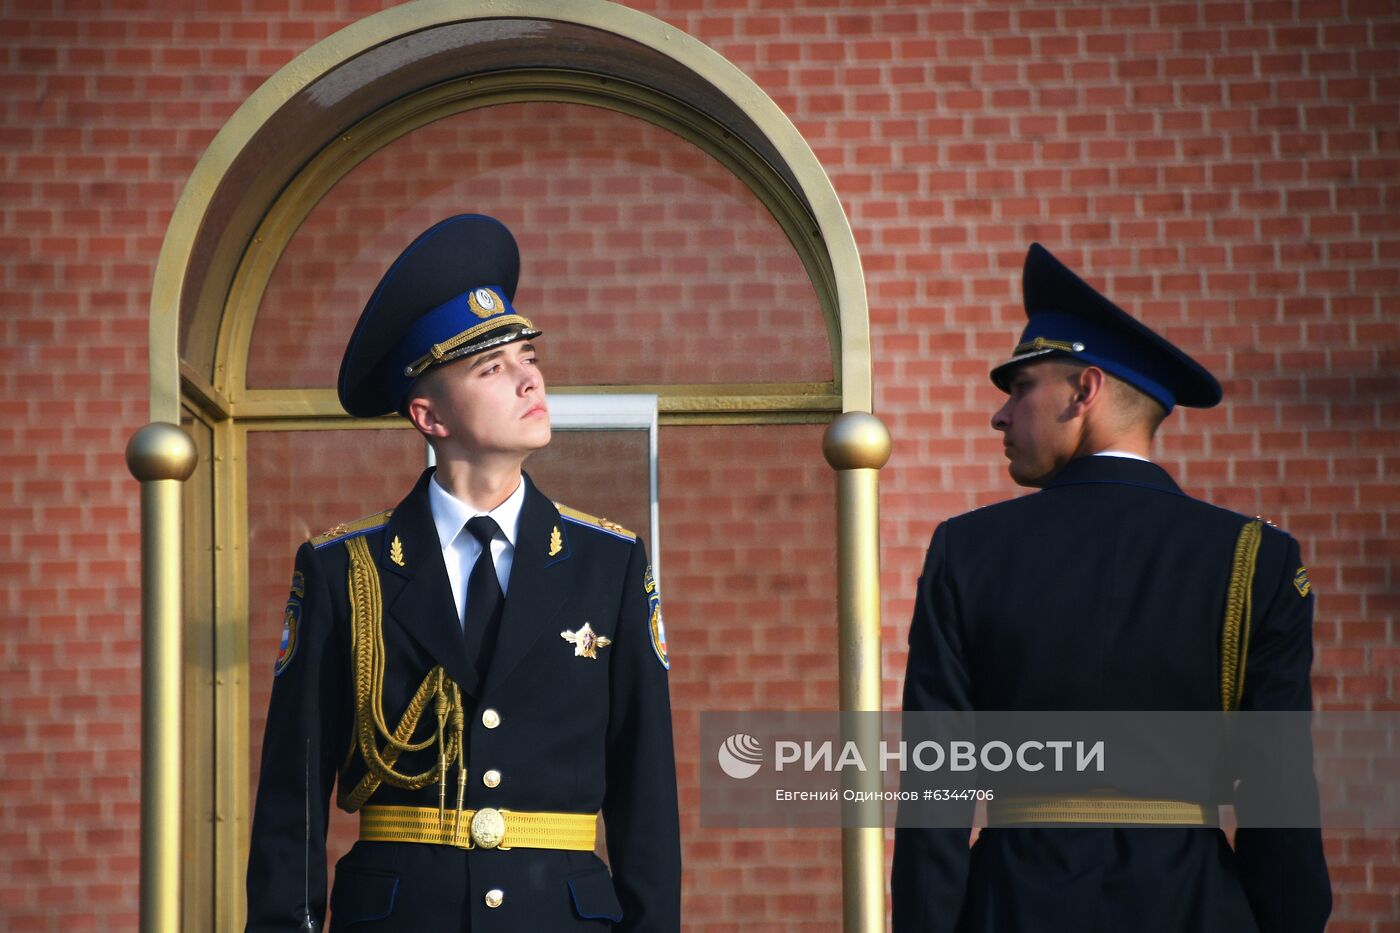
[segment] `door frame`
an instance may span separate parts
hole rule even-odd
[[[457,0],[417,0],[362,19],[312,46],[268,79],[230,118],[197,164],[175,209],[158,260],[150,307],[150,408],[152,421],[184,422],[195,437],[202,470],[186,488],[186,567],[192,571],[184,596],[186,639],[184,677],[183,918],[188,928],[239,929],[244,915],[243,874],[251,813],[248,783],[248,683],[247,436],[252,431],[379,429],[396,425],[396,419],[352,419],[341,410],[333,388],[248,388],[245,377],[256,314],[273,269],[305,216],[357,164],[415,128],[463,111],[505,103],[544,101],[602,107],[653,123],[696,145],[732,171],[770,211],[799,255],[820,303],[832,364],[830,381],[799,383],[559,387],[550,392],[556,400],[581,392],[654,395],[656,424],[826,423],[844,412],[870,412],[872,396],[869,320],[862,268],[849,221],[821,164],[792,122],[755,83],[718,53],[659,19],[605,0],[497,0],[468,6]],[[878,607],[855,646],[879,671]],[[875,561],[839,562],[863,568],[865,592],[878,587],[878,544]],[[493,37],[514,29],[531,38],[502,43]],[[863,859],[878,858],[867,838]],[[459,54],[468,45],[491,54]]]

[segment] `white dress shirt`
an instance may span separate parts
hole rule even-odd
[[[429,504],[442,549],[444,562],[459,616],[459,623],[465,626],[466,612],[467,584],[473,567],[481,552],[480,542],[465,527],[468,520],[479,515],[486,515],[493,519],[501,530],[491,540],[491,553],[502,594],[507,591],[525,488],[523,479],[508,498],[493,510],[485,512],[455,497],[439,484],[435,473],[429,485]]]
[[[1114,450],[1106,450],[1095,453],[1093,456],[1108,457],[1115,457],[1138,460],[1145,462],[1151,462],[1149,459],[1136,454],[1124,451]]]

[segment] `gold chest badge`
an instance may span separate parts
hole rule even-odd
[[[592,659],[598,659],[597,650],[608,646],[613,642],[608,638],[597,634],[591,629],[591,625],[586,622],[583,627],[575,631],[561,631],[561,638],[574,645],[574,656]]]

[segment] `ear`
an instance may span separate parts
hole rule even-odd
[[[1069,414],[1073,417],[1081,417],[1100,402],[1105,397],[1107,377],[1103,370],[1095,366],[1086,366],[1078,371],[1070,380],[1074,393],[1071,399]]]
[[[436,406],[432,397],[425,393],[420,392],[415,394],[409,399],[406,410],[406,415],[416,428],[426,437],[446,437],[447,430],[438,417],[436,411]]]

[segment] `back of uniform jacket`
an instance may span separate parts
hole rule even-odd
[[[904,699],[905,710],[1217,710],[1221,708],[1221,629],[1236,540],[1247,518],[1185,496],[1164,470],[1150,463],[1113,456],[1072,460],[1043,491],[962,515],[938,526],[921,575],[910,635]],[[935,931],[1318,931],[1330,911],[1330,890],[1318,829],[1239,829],[1233,848],[1216,828],[1143,828],[985,829],[969,853],[966,829],[898,828],[892,882],[896,933]],[[1297,543],[1283,532],[1264,527],[1253,584],[1253,619],[1242,710],[1307,710],[1311,708],[1312,594],[1294,583],[1301,566]],[[1317,794],[1311,773],[1276,777],[1296,782],[1298,794]]]

